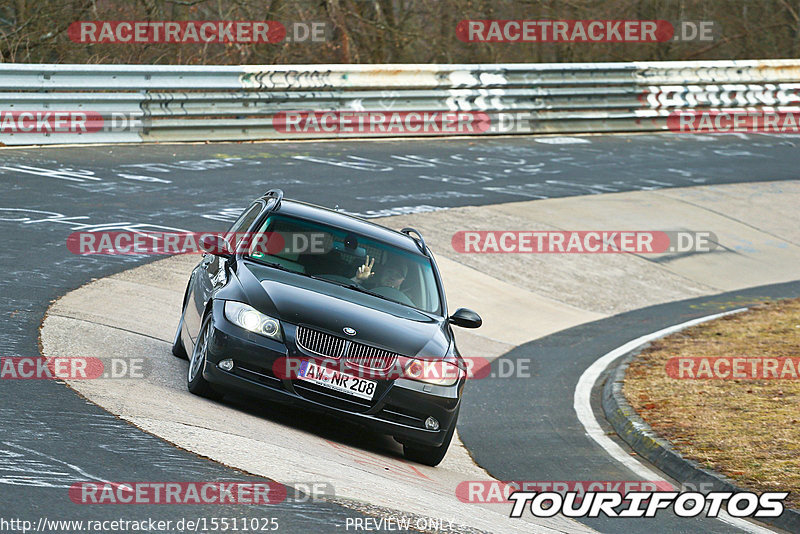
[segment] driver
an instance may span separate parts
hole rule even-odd
[[[399,290],[401,285],[405,279],[407,274],[408,268],[405,263],[389,264],[380,270],[377,278],[378,282],[377,287],[390,287]],[[367,254],[364,264],[358,267],[354,280],[358,283],[363,283],[371,277],[376,274],[372,269],[376,258],[370,258]]]

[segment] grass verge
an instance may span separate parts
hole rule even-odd
[[[729,316],[693,327],[654,342],[632,361],[626,374],[623,391],[629,403],[658,434],[671,442],[682,455],[729,477],[741,487],[757,491],[791,491],[785,505],[800,509],[800,379],[789,379],[790,373],[784,373],[784,379],[672,379],[667,372],[667,361],[671,358],[703,357],[800,358],[800,298],[753,306],[750,311]]]

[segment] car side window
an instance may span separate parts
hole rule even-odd
[[[261,211],[263,206],[261,202],[257,202],[252,205],[236,220],[228,231],[229,234],[247,231]]]

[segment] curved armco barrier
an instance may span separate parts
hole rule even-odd
[[[800,195],[800,181],[785,181],[622,193],[452,209],[390,218],[383,222],[391,227],[418,226],[437,255],[451,303],[479,309],[486,325],[475,333],[459,332],[459,342],[464,354],[494,357],[523,342],[588,321],[651,304],[794,279],[800,256],[800,232],[792,217]],[[560,518],[537,521],[538,525],[508,518],[508,505],[463,503],[455,491],[464,480],[490,480],[489,475],[475,465],[458,439],[439,469],[403,462],[393,441],[355,435],[325,420],[275,406],[254,407],[233,398],[219,404],[193,397],[184,389],[185,362],[171,357],[169,348],[187,275],[197,257],[173,257],[96,281],[66,295],[51,307],[40,332],[43,351],[48,358],[72,355],[142,357],[150,362],[148,379],[69,381],[71,387],[116,415],[179,446],[231,466],[284,483],[300,480],[326,482],[335,487],[337,498],[353,507],[372,506],[425,516],[435,514],[467,526],[492,531],[580,532],[585,526]],[[667,253],[649,257],[631,254],[550,255],[542,262],[542,256],[519,254],[458,254],[449,247],[453,232],[460,230],[517,229],[559,229],[706,230],[715,233],[723,247],[711,253]],[[82,337],[76,338],[71,332],[80,323]]]
[[[735,122],[731,114],[747,115],[743,131],[771,131],[797,133],[800,114],[800,60],[743,60],[729,61],[542,64],[218,66],[171,66],[0,64],[0,143],[7,145],[322,138],[624,132],[727,129]],[[679,120],[685,112],[708,112],[707,121]],[[776,117],[753,116],[766,109]]]

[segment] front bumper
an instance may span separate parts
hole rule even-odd
[[[213,325],[203,377],[221,390],[235,390],[268,399],[325,412],[363,425],[377,432],[390,435],[403,443],[413,443],[440,447],[456,417],[465,379],[452,386],[437,386],[404,379],[380,381],[372,402],[342,394],[302,381],[280,378],[271,371],[277,359],[287,357],[320,360],[318,356],[298,348],[295,339],[296,326],[282,322],[284,341],[279,342],[245,330],[229,322],[224,315],[224,301],[215,301],[213,305]],[[436,431],[425,429],[424,420],[430,416],[438,420],[441,427]],[[223,359],[233,359],[234,369],[226,371],[216,365]]]

